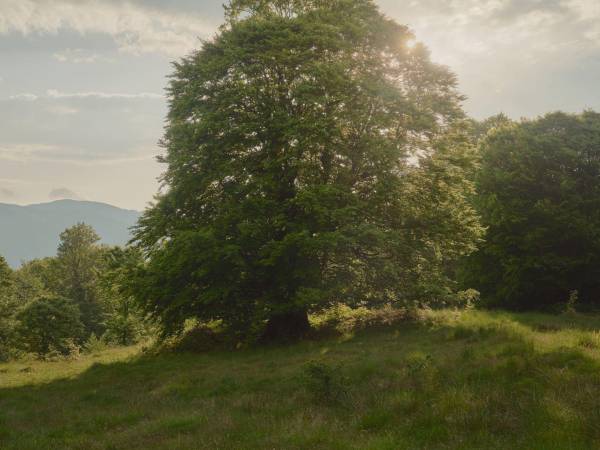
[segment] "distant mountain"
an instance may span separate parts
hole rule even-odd
[[[79,222],[83,222],[93,227],[102,239],[102,243],[113,245],[123,245],[131,238],[129,228],[134,225],[141,214],[137,211],[121,209],[107,204],[93,202],[69,200],[60,200],[49,203],[22,206],[0,203],[0,255],[4,256],[12,267],[18,267],[22,262],[37,258],[55,255],[59,240],[59,234],[67,228]]]

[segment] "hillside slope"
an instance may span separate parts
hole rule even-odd
[[[297,345],[238,351],[234,353],[141,355],[138,348],[109,350],[71,362],[24,362],[0,365],[0,449],[439,449],[600,449],[600,345],[598,316],[555,316],[476,312],[442,312],[430,314],[420,323],[364,332],[341,339],[306,342]]]
[[[92,226],[102,238],[102,242],[111,245],[121,245],[126,243],[130,238],[129,228],[136,223],[140,213],[136,211],[122,209],[102,203],[68,200],[60,200],[55,202],[25,206],[5,204],[0,204],[0,255],[4,256],[12,267],[17,267],[21,262],[36,258],[55,255],[59,239],[59,234],[67,228],[79,222],[84,222]]]

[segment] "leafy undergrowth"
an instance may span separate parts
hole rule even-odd
[[[419,323],[405,323],[324,340],[304,342],[296,345],[203,354],[168,353],[152,356],[141,354],[139,348],[108,350],[70,362],[23,362],[0,365],[0,449],[292,449],[345,448],[376,449],[600,449],[600,348],[600,316],[522,314],[444,311],[424,314]]]

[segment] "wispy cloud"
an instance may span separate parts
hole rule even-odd
[[[35,159],[47,159],[50,154],[50,156],[56,153],[59,149],[57,146],[44,144],[0,144],[0,160],[5,160],[19,162],[26,162]]]
[[[18,94],[9,96],[9,100],[13,100],[34,101],[38,99],[38,96],[34,94],[30,93],[22,93]]]
[[[1,187],[0,188],[0,200],[12,200],[16,198],[17,197],[16,193],[12,190],[7,188]]]
[[[140,93],[111,93],[94,91],[84,92],[67,93],[52,89],[46,91],[46,97],[54,99],[85,98],[110,99],[163,99],[166,97],[161,94],[144,92]]]
[[[59,105],[50,105],[46,110],[51,114],[62,116],[68,116],[73,115],[79,113],[79,109],[67,105],[63,105],[57,104]]]
[[[87,149],[62,145],[51,145],[35,143],[29,144],[0,144],[0,160],[9,161],[26,164],[33,162],[59,162],[64,164],[94,166],[103,166],[137,161],[154,160],[158,150],[154,148],[136,148],[121,152],[118,154],[113,153],[97,152]]]
[[[90,52],[84,49],[67,49],[53,54],[53,58],[58,61],[63,63],[86,64],[91,64],[99,62],[108,62],[110,63],[115,61],[114,58],[110,58],[99,54],[98,53]]]
[[[134,93],[117,93],[96,91],[76,92],[64,92],[54,89],[48,89],[45,94],[41,95],[30,93],[22,93],[10,96],[9,97],[10,100],[34,101],[46,99],[52,99],[56,100],[65,99],[98,99],[102,100],[111,99],[121,99],[130,100],[141,99],[164,100],[166,95],[162,94],[148,92]]]
[[[59,188],[55,188],[50,191],[48,195],[49,199],[54,200],[68,199],[71,200],[82,200],[82,197],[72,190],[64,187]]]
[[[408,2],[397,2],[393,0],[380,0],[387,12],[397,19],[411,26],[417,33],[419,39],[424,40],[433,50],[436,58],[453,65],[459,64],[464,57],[496,54],[505,51],[512,51],[515,58],[528,57],[534,52],[558,49],[567,41],[572,45],[575,41],[580,45],[600,47],[600,40],[594,41],[589,38],[596,30],[600,30],[600,4],[595,0],[449,0],[443,2],[439,0],[415,0]]]
[[[469,98],[467,108],[470,113],[480,118],[503,111],[514,117],[539,115],[549,110],[561,109],[575,111],[598,104],[599,96],[595,94],[592,80],[599,77],[600,43],[600,1],[594,0],[377,0],[387,15],[411,27],[419,40],[431,48],[433,60],[450,66],[457,74],[463,91]],[[583,89],[582,78],[588,86]]]
[[[206,37],[214,30],[214,26],[206,22],[200,15],[148,7],[142,4],[120,1],[100,0],[0,0],[0,34],[19,33],[24,35],[56,33],[67,30],[82,33],[102,33],[112,36],[119,49],[124,52],[137,53],[157,52],[171,56],[179,56],[188,52],[196,46],[198,37]]]

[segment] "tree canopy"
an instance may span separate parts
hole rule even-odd
[[[67,229],[60,234],[60,241],[57,252],[57,258],[53,261],[60,276],[57,281],[56,293],[73,301],[81,311],[81,319],[84,325],[86,334],[94,333],[98,335],[102,334],[102,305],[98,290],[98,271],[102,255],[101,249],[98,245],[100,238],[92,227],[82,222]]]
[[[382,15],[371,0],[300,1],[233,1],[228,6],[230,21],[213,40],[205,42],[200,50],[176,63],[169,88],[170,108],[164,141],[164,191],[139,222],[135,238],[150,262],[135,273],[133,293],[146,310],[160,320],[166,333],[180,331],[186,318],[221,321],[246,333],[267,322],[266,334],[303,332],[308,324],[306,312],[338,302],[349,304],[440,300],[451,288],[443,270],[451,261],[473,250],[481,231],[475,213],[466,200],[473,188],[464,175],[474,167],[474,153],[463,128],[465,119],[454,75],[445,67],[432,63],[423,45],[412,45],[412,32]]]
[[[17,329],[21,346],[30,352],[42,356],[55,352],[67,356],[84,331],[83,325],[80,320],[80,313],[77,305],[65,298],[52,296],[53,297],[41,297],[33,301],[17,314],[17,318],[19,322]]]
[[[14,335],[13,331],[14,327],[14,323],[13,316],[16,303],[15,293],[15,283],[14,274],[4,258],[0,255],[0,361],[6,360],[10,355],[13,344]]]
[[[580,115],[553,113],[537,120],[509,123],[492,131],[482,144],[482,167],[478,179],[478,203],[487,232],[486,242],[477,253],[466,261],[467,282],[480,290],[491,304],[522,308],[540,307],[566,302],[575,291],[582,302],[596,302],[600,295],[600,113],[586,112]]]

